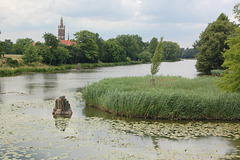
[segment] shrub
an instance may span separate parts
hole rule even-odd
[[[11,59],[13,58],[7,58],[7,64],[11,67],[18,67],[19,65],[18,61],[16,60]]]

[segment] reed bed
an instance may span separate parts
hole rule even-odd
[[[221,77],[223,74],[225,70],[211,70],[211,75],[213,76],[217,76]]]
[[[99,82],[87,86],[83,91],[83,97],[86,102],[86,105],[96,107],[100,109],[117,115],[121,115],[129,117],[154,118],[155,119],[172,119],[176,120],[183,119],[191,119],[202,120],[206,119],[227,120],[240,120],[240,95],[235,93],[220,92],[214,83],[217,79],[217,77],[204,77],[193,79],[189,79],[178,77],[161,77],[163,76],[156,77],[156,82],[154,86],[150,84],[150,76],[144,77],[129,77],[109,79],[105,79]]]

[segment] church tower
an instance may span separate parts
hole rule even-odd
[[[63,19],[61,16],[60,25],[58,27],[58,40],[65,40],[65,25],[63,25]]]

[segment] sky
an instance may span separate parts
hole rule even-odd
[[[73,34],[82,30],[88,30],[92,32],[97,33],[105,40],[119,36],[117,35],[128,34],[132,35],[135,34],[141,36],[144,42],[150,41],[154,37],[159,39],[162,35],[165,41],[170,41],[177,42],[181,48],[191,48],[194,42],[199,39],[200,34],[204,31],[208,24],[216,20],[221,13],[225,13],[231,21],[234,21],[233,9],[234,5],[240,2],[239,0],[0,0],[0,28],[1,32],[0,37],[0,42],[9,39],[15,43],[18,38],[30,38],[36,41],[44,42],[42,37],[44,33],[51,33],[57,36],[57,29],[62,16],[66,29],[66,38],[69,31],[70,39],[74,38]]]

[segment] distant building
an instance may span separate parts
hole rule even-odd
[[[65,40],[65,25],[63,25],[63,19],[61,16],[60,25],[58,27],[58,39],[60,43],[68,46],[73,45],[71,44],[76,45],[77,43],[73,41],[71,41],[69,39],[69,32],[68,35],[68,40]]]
[[[61,40],[65,40],[65,25],[63,25],[63,19],[61,16],[60,25],[58,27],[58,40],[60,41]]]

